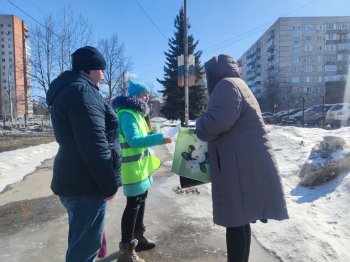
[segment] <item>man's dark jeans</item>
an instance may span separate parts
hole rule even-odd
[[[105,218],[106,202],[102,196],[80,196],[68,197],[60,196],[60,201],[66,209],[68,213],[69,226],[68,245],[66,256],[66,261],[71,262],[82,261],[87,262],[94,261],[95,258],[101,246],[102,237]]]

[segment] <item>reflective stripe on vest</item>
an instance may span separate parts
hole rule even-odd
[[[133,148],[127,143],[125,138],[120,129],[119,138],[122,150],[122,161],[121,170],[122,184],[132,184],[140,182],[144,180],[156,170],[160,165],[160,160],[146,148]],[[138,126],[138,136],[144,136],[148,135],[148,127],[146,122],[143,116],[139,112],[131,110],[126,109],[122,109],[117,112],[119,118],[122,113],[125,112],[132,114],[135,119]]]

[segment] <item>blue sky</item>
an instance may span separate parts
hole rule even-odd
[[[162,78],[165,61],[164,51],[168,50],[168,38],[173,37],[174,31],[174,20],[185,0],[51,0],[10,0],[27,12],[38,21],[42,22],[45,16],[51,14],[55,15],[60,8],[70,5],[74,11],[76,15],[81,14],[88,19],[93,29],[96,38],[109,38],[115,33],[125,46],[125,55],[131,58],[132,64],[131,73],[136,75],[138,80],[146,82],[158,89],[162,87],[157,83],[156,78]],[[291,1],[271,0],[264,1],[258,0],[187,0],[188,16],[191,27],[188,33],[193,35],[195,40],[199,40],[198,50],[203,50],[202,64],[214,55],[222,53],[229,54],[238,59],[259,37],[265,31],[280,17],[319,16],[343,16],[350,15],[350,0],[295,0]],[[37,23],[5,0],[0,0],[0,14],[13,14],[24,20],[30,25]]]

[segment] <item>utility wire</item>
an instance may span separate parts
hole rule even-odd
[[[231,44],[230,42],[236,39],[245,35],[248,37],[251,35],[252,35],[259,29],[266,26],[266,25],[270,24],[276,20],[274,19],[275,20],[270,20],[261,25],[255,27],[245,32],[241,33],[223,41],[216,44],[210,46],[204,49],[203,50],[203,51],[207,51],[212,49],[214,50]],[[284,14],[280,17],[285,17],[292,13],[293,13],[308,6],[320,0],[313,0],[303,5]],[[246,38],[240,38],[238,41],[244,40]]]
[[[47,15],[44,11],[35,4],[30,0],[27,0],[29,3],[42,13],[42,14]]]
[[[7,0],[9,3],[22,12],[33,20],[45,29],[47,28],[40,22],[36,19],[21,8],[19,7],[10,0]]]
[[[150,21],[152,24],[163,37],[167,40],[168,40],[168,39],[159,28],[148,14],[144,9],[141,4],[140,4],[138,0],[135,0],[137,4],[141,10],[146,16]]]

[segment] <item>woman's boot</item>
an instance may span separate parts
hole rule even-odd
[[[145,226],[140,229],[135,229],[135,234],[134,232],[135,237],[138,241],[138,243],[135,249],[137,252],[149,250],[154,248],[155,246],[155,242],[151,240],[144,235],[146,231],[146,227]]]
[[[135,249],[138,243],[137,239],[135,239],[130,242],[131,243],[124,243],[120,242],[119,245],[121,255],[118,257],[117,262],[144,262],[146,261],[142,259],[137,256]]]

